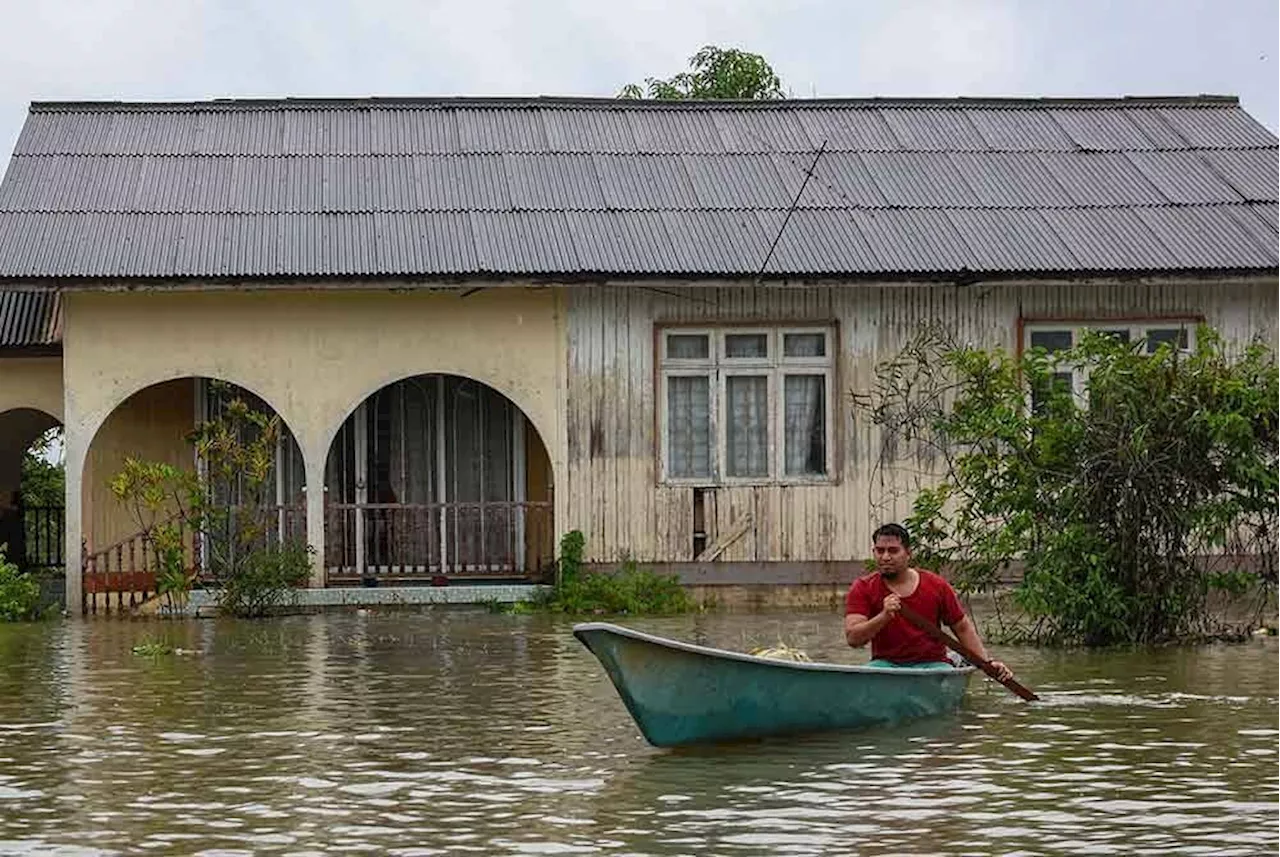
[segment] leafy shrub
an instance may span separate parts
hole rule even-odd
[[[236,574],[225,577],[218,592],[219,610],[232,615],[248,618],[268,616],[283,604],[293,588],[303,585],[307,580],[310,572],[312,549],[303,543],[290,542],[280,545],[270,544],[251,551],[240,561]]]
[[[676,614],[690,611],[695,606],[675,576],[665,576],[640,568],[633,560],[627,559],[615,571],[588,571],[582,568],[585,539],[580,531],[572,530],[561,539],[561,554],[557,567],[557,584],[530,602],[536,609],[573,615],[608,614],[642,615],[647,614]]]
[[[270,614],[286,600],[291,589],[307,581],[312,550],[304,544],[291,544],[280,530],[274,480],[275,452],[282,428],[279,418],[254,409],[225,384],[217,385],[227,390],[228,399],[217,416],[200,424],[187,437],[202,467],[195,472],[164,463],[127,459],[123,470],[110,483],[116,497],[127,505],[157,559],[157,587],[170,612],[185,600],[196,579],[186,564],[187,538],[199,538],[204,550],[202,571],[209,585],[216,590],[220,610],[235,616],[254,617]]]
[[[39,582],[30,574],[21,572],[18,567],[4,556],[5,546],[0,546],[0,621],[12,622],[33,620],[40,617],[39,605],[41,594]]]
[[[944,478],[917,494],[907,525],[916,535],[918,563],[948,568],[963,592],[991,591],[1011,563],[1022,562],[1026,572],[1014,595],[1032,624],[1017,631],[1027,640],[1095,644],[1152,642],[1222,633],[1205,608],[1210,592],[1240,594],[1252,588],[1273,589],[1276,583],[1277,421],[1277,370],[1274,355],[1259,342],[1231,355],[1212,329],[1199,328],[1193,353],[1183,354],[1165,344],[1149,355],[1142,343],[1124,343],[1099,334],[1088,335],[1074,350],[1051,355],[1037,348],[1020,357],[957,345],[945,332],[931,331],[878,369],[877,390],[861,400],[892,445],[907,439],[940,459]],[[1055,382],[1054,374],[1068,368],[1086,375],[1086,388],[1081,396]],[[1239,555],[1253,558],[1249,567],[1236,563]]]

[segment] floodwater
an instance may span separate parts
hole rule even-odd
[[[958,714],[885,729],[677,751],[653,749],[643,741],[598,663],[571,635],[568,621],[454,608],[415,613],[328,614],[254,623],[225,620],[175,623],[98,621],[0,627],[0,854],[42,855],[595,854],[618,855],[985,854],[1250,855],[1275,852],[1277,841],[1277,643],[1274,637],[1233,645],[1100,652],[994,648],[1044,700],[1030,706],[977,674]],[[629,622],[656,633],[738,650],[783,641],[825,661],[860,662],[868,656],[843,647],[836,613],[718,614]],[[188,652],[154,658],[132,654],[133,645],[161,636]]]

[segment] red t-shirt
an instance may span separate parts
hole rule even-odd
[[[883,659],[898,663],[911,663],[946,660],[946,646],[935,641],[900,615],[895,615],[871,640],[872,659]],[[966,616],[954,590],[943,577],[925,570],[918,570],[919,583],[911,595],[900,600],[923,617],[951,627]],[[872,619],[881,612],[884,600],[891,592],[879,572],[873,572],[854,581],[846,595],[846,615],[855,613]]]

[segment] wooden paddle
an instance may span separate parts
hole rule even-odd
[[[1001,678],[997,670],[989,660],[980,657],[966,646],[905,604],[900,604],[900,612],[903,617],[937,641],[942,643],[964,657],[970,662],[1024,700],[1035,701],[1039,699],[1036,694],[1012,678]]]

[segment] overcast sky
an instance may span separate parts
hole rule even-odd
[[[1273,132],[1277,129],[1277,0],[700,0],[6,0],[0,0],[0,163],[6,163],[30,101],[52,99],[199,99],[234,96],[497,95],[615,95],[624,84],[682,71],[690,55],[703,44],[738,47],[765,55],[794,96],[1095,96],[1215,93],[1240,95],[1245,108]]]

